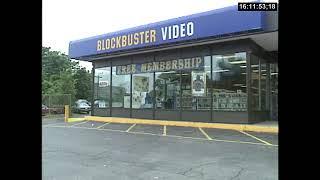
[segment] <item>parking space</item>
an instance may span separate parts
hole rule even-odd
[[[134,126],[130,131],[131,132],[135,132],[148,133],[153,134],[162,135],[163,133],[164,126],[156,125],[148,125],[138,124]]]
[[[246,131],[248,133],[260,139],[268,142],[275,145],[278,145],[278,136],[277,134],[267,133],[263,133],[259,132],[258,134],[258,132]]]
[[[206,138],[204,134],[197,128],[189,127],[185,127],[171,126],[167,126],[167,135],[179,136],[186,137],[201,138],[205,139]]]
[[[268,133],[246,132],[241,132],[233,130],[153,125],[137,124],[107,123],[101,122],[85,121],[69,123],[65,123],[62,120],[58,121],[54,121],[43,123],[43,154],[44,178],[55,177],[58,179],[75,179],[74,176],[80,176],[84,179],[108,179],[118,179],[120,174],[122,179],[242,179],[255,180],[258,172],[260,179],[277,179],[277,135]],[[93,177],[88,177],[89,173]],[[138,176],[137,178],[128,178]]]
[[[112,130],[129,133],[135,133],[155,135],[161,136],[174,137],[178,137],[195,139],[210,140],[216,142],[244,143],[261,145],[278,146],[278,138],[277,134],[268,133],[250,132],[245,132],[234,130],[206,128],[185,127],[173,126],[152,125],[142,124],[111,123],[105,122],[85,121],[66,123],[62,120],[53,120],[42,123],[48,127],[59,127],[82,128],[87,128],[101,130]]]
[[[125,131],[131,127],[133,125],[131,124],[115,123],[110,123],[106,125],[101,128],[102,129],[107,129],[116,130]]]
[[[246,142],[261,143],[258,140],[246,135],[239,132],[240,131],[233,130],[221,129],[203,128],[204,131],[213,139],[223,140],[234,141],[241,141]]]

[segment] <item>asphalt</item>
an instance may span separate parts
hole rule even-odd
[[[163,136],[163,126],[147,125],[135,125],[127,134],[126,130],[132,126],[132,124],[116,124],[110,123],[98,129],[97,128],[105,123],[91,122],[86,122],[64,123],[63,121],[54,120],[52,121],[43,121],[42,136],[42,173],[43,179],[54,180],[103,180],[107,179],[134,180],[153,180],[157,179],[188,180],[194,179],[227,180],[243,179],[248,180],[273,180],[278,179],[278,146],[270,146],[262,143],[256,139],[239,132],[230,130],[208,129],[202,129],[213,139],[217,139],[220,141],[208,140],[198,128],[176,127],[166,127],[166,132],[167,136]],[[272,144],[277,144],[277,136],[273,134],[247,132],[256,137],[260,138]],[[251,143],[242,143],[240,142],[253,142]]]

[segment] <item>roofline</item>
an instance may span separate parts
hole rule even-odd
[[[227,36],[219,37],[197,41],[181,42],[183,43],[171,44],[165,45],[161,47],[160,46],[154,47],[145,48],[133,49],[130,51],[126,50],[126,53],[124,53],[119,51],[108,55],[104,54],[101,54],[95,57],[91,56],[75,59],[76,60],[88,61],[90,62],[98,60],[119,57],[131,55],[141,54],[166,50],[176,49],[194,46],[198,46],[202,45],[211,44],[229,41],[241,39],[245,39],[246,36],[249,36],[262,34],[276,32],[279,30],[273,30],[271,31],[253,32],[251,33],[241,34],[233,36]]]

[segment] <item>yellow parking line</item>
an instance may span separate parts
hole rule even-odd
[[[111,129],[98,129],[96,130],[103,131],[109,131],[120,132],[124,133],[127,132],[123,130]]]
[[[239,141],[231,140],[227,140],[213,139],[213,141],[227,142],[231,143],[235,143],[250,144],[257,145],[272,146],[277,146],[275,147],[279,146],[277,145],[270,144],[270,145],[263,143],[259,143],[244,141]]]
[[[238,131],[240,132],[255,139],[268,145],[274,145],[261,139],[254,136],[243,131]]]
[[[165,137],[173,137],[186,139],[190,139],[203,140],[207,140],[209,139],[203,138],[192,137],[184,136],[172,135],[168,135]]]
[[[110,122],[106,123],[96,128],[99,129],[104,126],[108,124],[110,124]]]
[[[83,127],[80,126],[76,127],[78,126],[71,127],[70,125],[70,128],[74,128],[85,129],[97,129],[97,128]]]
[[[199,129],[207,139],[212,140],[213,140],[200,126]]]
[[[166,125],[164,125],[163,132],[163,136],[166,136]]]
[[[133,124],[133,125],[129,127],[126,131],[127,132],[128,132],[137,124]]]
[[[157,134],[142,132],[129,132],[127,133],[134,134],[141,134],[150,135],[157,136],[161,136],[161,134]],[[125,132],[124,130],[123,132]]]
[[[88,122],[90,121],[83,121],[85,122],[78,123],[71,126],[69,127],[73,127],[77,125],[83,124]]]

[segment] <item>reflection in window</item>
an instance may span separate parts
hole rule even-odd
[[[153,86],[153,73],[144,73],[140,74],[133,74],[132,79],[132,108],[137,109],[153,108],[153,99],[154,95]]]
[[[155,81],[156,101],[156,108],[163,109],[177,109],[177,107],[176,103],[177,99],[175,98],[179,97],[180,93],[180,75],[178,72],[172,71],[170,72],[159,72],[155,73],[156,80]]]
[[[109,107],[110,95],[110,67],[102,67],[104,68],[99,68],[95,69],[94,84],[94,108],[105,108]]]
[[[212,56],[212,80],[214,81],[213,86],[213,111],[247,111],[247,105],[246,82],[246,67],[247,63],[246,58],[246,53],[233,53],[235,54],[217,55]]]
[[[130,108],[130,75],[117,75],[116,71],[116,67],[112,67],[112,107]]]

